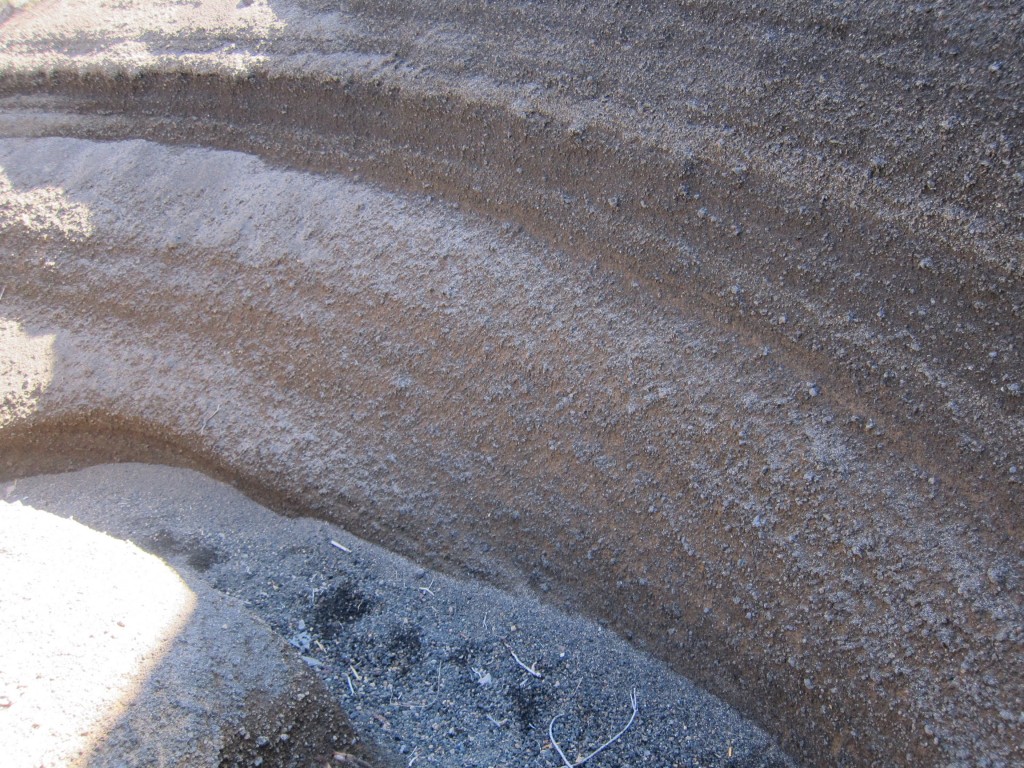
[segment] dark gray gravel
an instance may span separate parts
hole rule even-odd
[[[556,766],[562,764],[547,735],[553,717],[555,737],[571,763],[589,754],[629,722],[631,691],[637,691],[638,717],[620,739],[587,763],[595,768],[633,765],[771,767],[792,765],[765,734],[722,703],[601,626],[554,610],[527,594],[515,595],[424,569],[325,522],[280,517],[225,485],[192,471],[139,464],[102,465],[72,473],[19,480],[9,497],[126,539],[162,557],[188,577],[198,576],[225,594],[234,596],[283,636],[322,678],[363,735],[373,740],[399,765],[490,766]]]

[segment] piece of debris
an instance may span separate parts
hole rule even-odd
[[[636,689],[632,689],[630,699],[632,710],[630,718],[624,727],[617,733],[588,755],[573,763],[568,759],[554,736],[553,730],[554,724],[561,715],[554,716],[550,722],[548,732],[550,742],[561,758],[566,768],[576,768],[587,762],[620,739],[632,725],[638,715],[638,695]]]

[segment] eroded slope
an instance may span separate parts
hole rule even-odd
[[[22,389],[14,376],[3,439],[24,449],[102,432],[135,435],[219,469],[292,510],[317,512],[408,555],[544,590],[560,603],[604,617],[785,737],[791,751],[817,763],[1012,760],[1021,728],[1021,365],[1019,90],[1012,8],[972,14],[986,44],[966,35],[962,9],[889,5],[848,10],[692,6],[656,12],[597,6],[575,15],[556,5],[348,4],[342,9],[290,4],[154,6],[96,20],[86,3],[68,5],[58,25],[41,5],[6,22],[3,132],[4,145],[2,305],[11,338],[26,347],[53,336],[52,372]],[[254,157],[166,144],[242,149]],[[105,143],[40,138],[51,134],[109,140]]]

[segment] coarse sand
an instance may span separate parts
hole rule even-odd
[[[191,468],[230,483],[279,515],[320,519],[433,570],[525,595],[599,622],[757,722],[791,758],[809,766],[941,765],[1007,768],[1024,762],[1024,73],[1020,3],[689,0],[684,3],[421,0],[66,0],[0,3],[0,481],[126,460]],[[566,738],[582,753],[629,714],[631,682],[619,680],[599,728]],[[607,752],[633,744],[652,703],[646,686],[634,725]],[[496,651],[469,664],[498,680]],[[282,631],[302,645],[315,616]],[[555,733],[586,721],[565,715]]]

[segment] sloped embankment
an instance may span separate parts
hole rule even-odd
[[[77,23],[81,2],[56,24],[44,6],[14,15],[3,25],[2,304],[11,348],[39,347],[40,364],[8,370],[1,435],[7,475],[38,468],[59,448],[63,460],[90,461],[117,455],[188,462],[230,477],[283,511],[317,514],[421,561],[541,590],[557,603],[598,616],[755,717],[811,764],[1013,761],[1021,739],[1021,386],[1021,80],[1013,55],[1021,20],[994,10],[972,14],[985,46],[949,8],[814,11],[797,4],[735,10],[697,4],[672,12],[494,6],[349,4],[342,10],[305,4],[201,5],[187,12],[157,6]]]

